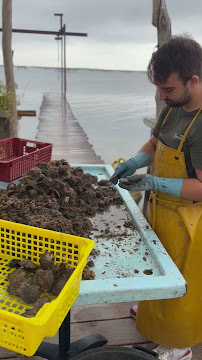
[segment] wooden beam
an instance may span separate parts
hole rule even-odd
[[[169,16],[167,10],[165,0],[153,0],[153,6],[152,23],[157,29],[158,44],[157,45],[158,49],[160,47],[171,38],[171,24]],[[156,101],[156,119],[152,121],[150,121],[154,119],[144,119],[143,122],[152,129],[153,129],[155,125],[154,121],[155,121],[156,122],[161,111],[164,105],[164,101],[160,101],[159,93],[157,89],[156,91],[155,99]],[[149,191],[146,191],[145,194],[143,209],[143,214],[146,215],[146,211],[150,193]],[[147,173],[151,174],[153,172],[152,165],[150,165],[147,169]],[[151,129],[151,133],[152,135],[152,131]]]
[[[144,124],[152,129],[153,129],[156,123],[157,119],[155,118],[143,118],[143,122]]]
[[[4,68],[6,83],[8,89],[15,94],[15,86],[13,69],[12,50],[12,0],[3,0],[2,5],[2,46],[3,52]],[[17,111],[16,107],[16,103],[14,100],[10,106],[10,112],[11,114],[9,118],[9,123],[7,127],[9,133],[5,137],[18,137]],[[0,136],[4,136],[2,130]],[[5,128],[4,123],[3,125],[3,131]]]
[[[156,28],[157,26],[157,33],[158,43],[157,47],[159,48],[160,47],[170,39],[171,35],[171,23],[167,10],[165,0],[153,0],[153,6],[152,23]],[[157,119],[164,105],[164,102],[159,100],[159,94],[157,90],[156,92],[156,97],[155,95],[156,103],[156,117]]]
[[[36,115],[36,111],[32,110],[18,110],[17,113],[18,117],[26,116],[27,117],[35,117]]]
[[[73,36],[80,36],[87,37],[87,33],[82,33],[70,32],[52,31],[35,30],[19,29],[12,29],[12,32],[32,34],[52,35],[56,35],[58,36],[62,35]],[[2,28],[0,28],[0,31],[2,31]]]
[[[159,13],[161,4],[161,0],[153,0],[153,6],[152,21],[152,25],[156,27],[158,26],[159,17]]]

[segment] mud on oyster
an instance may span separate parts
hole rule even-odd
[[[7,278],[8,282],[7,290],[9,294],[20,297],[24,303],[33,305],[33,308],[26,311],[20,315],[27,317],[32,317],[36,315],[39,310],[45,303],[50,302],[54,299],[53,296],[58,296],[73,272],[75,268],[68,267],[65,262],[54,264],[55,259],[53,253],[46,252],[40,256],[40,265],[33,264],[30,260],[24,260],[18,261],[15,259],[10,261],[11,268],[15,267],[15,270],[10,273]]]

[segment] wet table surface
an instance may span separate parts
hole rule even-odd
[[[91,220],[93,223],[93,229],[91,237],[95,242],[95,254],[90,256],[89,259],[94,261],[95,266],[91,268],[95,273],[95,280],[87,280],[81,282],[80,292],[75,304],[76,305],[94,304],[107,302],[112,303],[128,301],[150,300],[155,299],[180,297],[184,295],[186,291],[186,284],[184,279],[175,265],[165,250],[157,236],[153,231],[130,194],[126,191],[117,186],[116,187],[123,200],[123,205],[118,207],[114,206],[102,214],[99,214]],[[98,180],[110,178],[114,171],[111,165],[71,165],[74,166],[81,166],[83,170],[97,176]]]
[[[93,229],[91,237],[95,242],[95,247],[94,247],[96,254],[88,257],[91,261],[92,259],[96,265],[95,270],[96,279],[129,278],[127,277],[144,276],[147,274],[158,276],[161,274],[159,267],[152,257],[148,250],[147,246],[141,237],[139,232],[133,224],[129,215],[124,205],[120,206],[111,206],[111,208],[103,214],[99,214],[95,216],[92,222],[93,224]]]
[[[95,241],[95,254],[89,256],[89,260],[93,260],[95,265],[91,268],[95,273],[95,279],[82,281],[81,283],[79,295],[74,305],[85,305],[105,303],[113,303],[122,302],[172,298],[183,296],[186,292],[186,282],[162,245],[160,241],[152,229],[129,193],[118,186],[116,187],[123,200],[123,205],[119,206],[113,206],[102,214],[98,214],[91,220],[93,224],[93,230],[90,237]],[[71,166],[81,166],[86,173],[90,173],[97,176],[99,180],[105,180],[110,178],[114,171],[111,165],[99,164],[71,164]],[[7,188],[7,183],[0,182],[0,188]],[[13,182],[18,183],[19,179]]]

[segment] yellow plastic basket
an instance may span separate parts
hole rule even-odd
[[[79,237],[11,222],[0,220],[0,236],[1,240],[0,253],[0,346],[24,355],[31,356],[35,353],[45,336],[51,337],[55,335],[77,297],[79,293],[82,272],[87,262],[87,258],[91,251],[94,245],[94,241]],[[60,293],[52,302],[45,304],[33,318],[26,318],[20,315],[29,307],[20,298],[8,294],[7,289],[7,274],[14,270],[8,266],[8,262],[12,259],[30,259],[34,264],[39,264],[39,256],[46,251],[54,253],[55,257],[55,264],[64,261],[71,267],[75,269],[73,273]]]

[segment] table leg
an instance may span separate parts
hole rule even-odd
[[[70,318],[70,310],[69,313],[68,313],[60,327],[59,332],[59,360],[65,360],[70,358]]]
[[[70,343],[70,310],[69,312],[61,325],[59,332],[59,344],[53,344],[45,342],[42,342],[35,354],[35,356],[40,356],[48,360],[67,360],[80,353],[87,350],[103,346],[107,343],[107,339],[99,334],[93,334],[80,339],[74,342]]]

